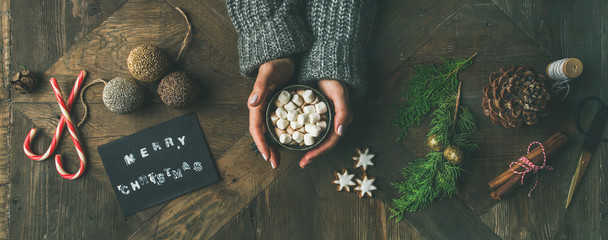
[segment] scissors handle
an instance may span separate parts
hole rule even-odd
[[[607,108],[607,107],[603,101],[599,98],[594,96],[590,96],[583,99],[579,105],[575,117],[575,123],[578,130],[582,133],[586,135],[589,133],[583,129],[580,123],[580,112],[582,111],[583,107],[583,106],[587,104],[587,102],[591,101],[595,102],[598,106],[598,108],[596,112],[596,114],[601,113],[599,112],[603,110],[603,108]],[[608,142],[608,139],[604,138],[600,138],[602,142]]]

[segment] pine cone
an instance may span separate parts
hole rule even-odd
[[[484,95],[482,102],[482,106],[484,110],[484,114],[489,117],[495,125],[501,124],[506,128],[518,128],[525,124],[530,125],[537,124],[539,116],[546,116],[548,113],[546,108],[550,95],[545,86],[545,77],[541,74],[535,74],[530,67],[508,66],[502,66],[499,73],[493,73],[490,77],[490,83],[484,87],[483,91]]]
[[[26,70],[24,69],[19,72],[13,76],[12,80],[10,82],[14,89],[18,92],[22,94],[25,94],[33,90],[36,85],[37,81],[36,77],[30,72],[32,71]]]

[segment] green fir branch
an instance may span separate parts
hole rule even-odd
[[[472,58],[477,55],[475,54],[468,59],[442,59],[443,65],[439,68],[432,65],[420,65],[414,67],[414,74],[404,88],[402,95],[406,101],[400,108],[393,120],[393,125],[401,129],[397,137],[396,141],[402,140],[407,134],[407,129],[414,124],[419,124],[422,119],[430,110],[438,107],[440,103],[446,102],[446,96],[451,96],[456,93],[458,86],[457,75],[459,71],[469,67],[472,63]]]
[[[402,196],[393,200],[393,205],[391,219],[394,218],[398,222],[403,219],[405,212],[411,212],[418,211],[426,207],[436,199],[450,197],[458,192],[456,182],[460,174],[463,170],[459,165],[455,165],[447,161],[443,156],[443,152],[438,152],[432,151],[423,158],[418,159],[404,167],[401,172],[405,180],[401,182],[393,182],[392,184]],[[437,140],[445,146],[452,145],[456,145],[466,152],[477,150],[479,146],[470,138],[477,129],[474,115],[470,111],[466,106],[460,105],[454,134],[450,140],[450,131],[454,123],[454,111],[456,107],[456,95],[452,94],[445,97],[445,101],[439,104],[437,109],[432,114],[433,118],[430,124],[430,129],[428,136],[435,135]]]

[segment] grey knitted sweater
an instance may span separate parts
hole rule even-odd
[[[299,82],[307,84],[314,82],[320,79],[334,79],[344,82],[351,90],[351,95],[356,98],[364,95],[366,88],[366,62],[364,50],[369,38],[373,18],[374,6],[374,0],[227,0],[228,10],[234,26],[239,34],[238,44],[240,61],[240,69],[243,75],[254,77],[260,65],[268,61],[285,57],[292,57],[300,65],[297,78]]]

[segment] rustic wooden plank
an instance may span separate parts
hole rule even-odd
[[[0,239],[9,239],[10,200],[10,157],[9,153],[10,125],[10,87],[7,80],[9,75],[10,55],[10,0],[0,0],[0,53],[0,69],[2,69],[0,75],[0,139],[2,139],[0,147]]]
[[[203,37],[207,40],[226,57],[228,61],[238,68],[239,62],[237,46],[238,36],[230,20],[227,10],[225,0],[208,0],[204,1],[190,0],[167,0],[170,4],[181,8],[188,13],[194,27],[202,33]]]
[[[276,170],[271,169],[268,162],[263,162],[258,154],[252,154],[251,146],[252,140],[248,133],[220,158],[216,160],[216,166],[221,179],[219,183],[216,183],[173,200],[133,235],[131,239],[174,238],[205,239],[211,237],[218,231],[238,213],[257,195],[280,175],[290,166],[296,163],[296,154],[292,152],[282,151],[282,159],[280,167]]]
[[[10,202],[9,200],[10,196],[10,163],[9,144],[11,124],[10,123],[10,105],[8,100],[2,99],[0,102],[0,139],[2,139],[2,145],[0,145],[0,239],[9,239],[9,230],[10,208],[9,210]]]
[[[512,64],[531,66],[536,69],[543,69],[549,59],[545,51],[541,49],[513,24],[497,7],[490,3],[474,3],[462,8],[449,23],[413,55],[404,66],[399,69],[393,77],[377,87],[375,101],[381,104],[399,104],[404,101],[401,97],[402,86],[413,73],[412,66],[420,64],[441,64],[441,57],[466,58],[478,51],[473,66],[459,74],[459,79],[463,81],[463,103],[467,105],[477,117],[479,130],[473,137],[481,146],[481,151],[474,153],[464,166],[469,174],[465,173],[461,180],[461,188],[459,197],[467,202],[477,214],[485,214],[495,203],[489,197],[489,189],[485,183],[503,171],[510,161],[522,151],[535,136],[547,136],[553,133],[563,117],[558,110],[535,126],[516,130],[493,126],[488,118],[484,116],[480,106],[482,95],[481,91],[491,73],[498,71],[501,65]],[[415,156],[424,156],[428,151],[424,143],[428,132],[428,117],[420,125],[410,128],[407,138],[402,144]],[[504,136],[503,140],[496,139],[496,136]]]
[[[1,80],[0,95],[0,99],[9,99],[10,88],[8,86],[8,78],[10,75],[10,50],[11,46],[10,39],[10,0],[0,0],[0,34],[1,38],[0,43],[0,69],[2,69],[0,74]]]
[[[195,110],[208,143],[213,158],[217,159],[247,132],[248,121],[246,107],[234,105],[201,105],[179,110],[169,109],[159,104],[147,106],[137,112],[127,115],[121,115],[110,113],[101,103],[89,105],[91,119],[78,129],[88,156],[88,166],[87,173],[109,186],[109,181],[96,148],[101,145],[182,115]],[[27,116],[37,116],[30,118],[37,128],[43,130],[45,136],[52,136],[59,118],[56,103],[41,104],[29,103],[14,103],[14,106]],[[57,151],[65,155],[66,159],[78,159],[76,154],[73,150],[71,140],[66,134],[61,142]],[[68,169],[78,169],[77,161],[66,160]],[[25,135],[17,137],[23,141]]]
[[[350,130],[337,148],[325,158],[318,161],[336,161],[336,159],[346,158],[342,161],[353,163],[348,157],[352,155],[355,147],[369,146],[376,154],[375,166],[367,171],[368,175],[377,177],[376,184],[380,190],[375,194],[386,203],[391,203],[392,199],[398,196],[396,191],[389,183],[403,180],[399,170],[421,155],[416,155],[401,143],[395,143],[396,131],[392,131],[391,123],[392,115],[396,110],[396,106],[360,105],[355,113],[355,120],[349,128]],[[405,215],[405,220],[417,229],[422,237],[429,239],[493,239],[497,237],[462,200],[455,198],[437,201],[422,211]],[[424,138],[417,139],[409,138],[404,141],[424,144]],[[446,212],[454,213],[446,216]]]
[[[605,217],[608,212],[608,186],[605,184],[608,179],[608,175],[606,169],[606,156],[608,156],[608,149],[603,142],[604,146],[599,146],[597,154],[600,156],[599,173],[599,181],[600,185],[599,194],[600,201],[599,202],[599,212],[601,213],[599,223],[600,228],[599,233],[600,236],[608,236],[608,228],[604,227],[608,225],[608,219]],[[604,47],[608,45],[608,31],[604,30],[601,33],[601,61],[601,79],[608,79],[608,48]],[[608,22],[608,4],[602,1],[601,15],[600,22],[604,23],[603,27],[606,29],[605,23]],[[600,95],[604,101],[608,101],[608,94],[601,90]],[[608,87],[606,81],[602,81],[602,89],[607,89]]]
[[[43,79],[47,79],[52,76],[57,78],[60,85],[63,89],[70,89],[80,69],[86,69],[89,73],[88,81],[99,78],[109,80],[117,76],[130,75],[126,66],[126,58],[132,48],[143,43],[153,43],[159,45],[168,55],[171,60],[176,56],[186,29],[184,21],[177,11],[164,2],[139,1],[127,2],[113,15],[104,22],[82,41],[73,46],[71,50],[43,74]],[[201,92],[203,103],[244,103],[249,93],[251,83],[238,74],[238,69],[234,66],[216,49],[207,41],[202,39],[201,33],[194,33],[193,42],[183,58],[183,64],[176,67],[184,70],[200,83],[203,90]],[[47,80],[43,80],[39,87],[34,94],[26,96],[16,96],[14,102],[55,102],[50,85]],[[90,91],[86,93],[88,102],[101,102],[101,91]]]
[[[559,38],[559,31],[558,31],[561,21],[557,21],[556,16],[560,12],[564,10],[564,4],[569,1],[540,1],[518,0],[514,1],[496,0],[492,0],[506,15],[534,41],[540,46],[550,52],[555,52],[555,47],[559,48],[561,42]]]
[[[45,238],[60,239],[76,239],[80,238],[95,239],[124,239],[141,225],[141,220],[137,217],[124,218],[118,207],[114,194],[91,177],[86,175],[76,181],[67,181],[59,177],[51,160],[44,162],[35,162],[25,157],[21,151],[22,136],[32,127],[32,123],[21,113],[14,111],[12,117],[12,132],[10,141],[13,146],[9,149],[11,157],[11,177],[10,210],[11,214],[10,223],[11,230],[10,235],[12,239],[41,239]],[[40,150],[50,143],[50,138],[43,137],[34,148]]]
[[[605,59],[605,53],[599,51],[605,43],[604,18],[597,8],[603,5],[600,1],[591,1],[578,3],[566,1],[559,1],[554,3],[544,3],[540,8],[561,9],[563,11],[552,11],[557,17],[548,18],[546,25],[553,26],[550,31],[559,33],[558,37],[552,36],[550,40],[555,45],[551,47],[551,55],[557,58],[568,56],[581,58],[586,70],[573,84],[571,93],[566,102],[559,103],[564,120],[559,122],[559,129],[567,133],[571,139],[570,144],[560,155],[552,160],[554,171],[542,173],[541,182],[530,200],[526,197],[529,185],[514,192],[484,216],[484,220],[503,238],[568,239],[599,239],[604,236],[602,228],[602,214],[603,204],[606,200],[605,187],[602,183],[605,172],[601,162],[606,153],[606,147],[600,147],[591,161],[591,165],[576,193],[568,210],[563,208],[572,176],[576,168],[584,136],[575,129],[572,117],[578,109],[578,102],[584,97],[591,95],[600,96],[606,101],[604,90],[608,87],[602,77],[606,77]],[[591,117],[590,112],[584,116]]]
[[[390,205],[378,197],[371,199],[361,199],[353,192],[336,192],[335,184],[331,183],[334,177],[333,170],[345,167],[352,169],[353,162],[350,158],[355,149],[350,146],[344,146],[337,150],[331,156],[325,157],[303,170],[296,165],[292,166],[259,195],[214,237],[214,239],[422,239],[417,230],[411,225],[407,223],[396,223],[388,218],[388,209]],[[362,175],[358,170],[357,176]]]
[[[422,46],[433,36],[445,26],[450,20],[463,7],[475,0],[438,0],[434,1],[378,1],[378,14],[375,20],[375,28],[372,36],[374,36],[370,44],[370,49],[369,62],[375,74],[380,74],[379,79],[386,79],[402,65]]]
[[[91,30],[123,4],[126,0],[95,1],[91,0],[45,0],[41,1],[12,1],[11,9],[12,17],[12,50],[14,54],[11,59],[11,70],[16,71],[23,65],[35,72],[41,73],[79,41]]]

